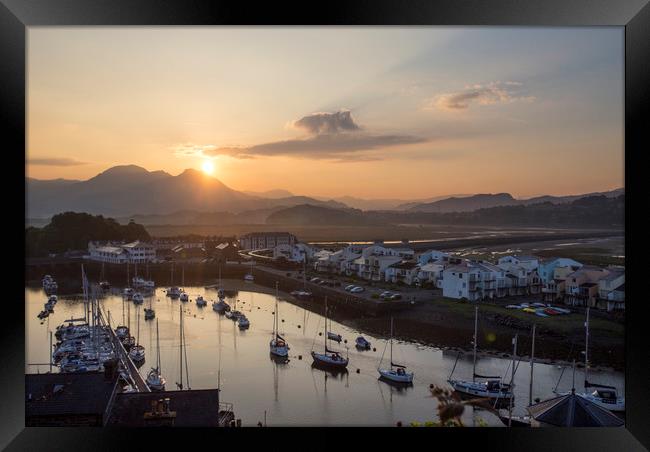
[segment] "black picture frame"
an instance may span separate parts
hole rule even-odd
[[[647,422],[649,349],[644,324],[640,269],[644,267],[639,243],[630,247],[629,239],[640,240],[639,232],[646,223],[643,213],[633,222],[632,207],[636,203],[641,212],[645,206],[642,188],[644,151],[648,149],[646,128],[650,97],[650,7],[647,0],[544,0],[447,0],[443,1],[333,0],[320,5],[287,1],[278,2],[149,0],[0,0],[0,72],[1,118],[7,132],[4,138],[5,156],[16,160],[4,165],[23,165],[25,157],[26,69],[26,26],[87,25],[502,25],[533,26],[625,26],[625,143],[626,235],[625,252],[629,277],[627,283],[628,302],[626,317],[626,427],[614,429],[464,429],[462,435],[459,429],[406,429],[411,434],[436,436],[418,439],[435,443],[416,447],[442,447],[437,438],[455,441],[454,446],[475,440],[482,448],[504,450],[642,450],[650,445],[650,429]],[[5,295],[3,312],[6,317],[0,332],[3,353],[0,377],[0,446],[13,450],[130,449],[139,433],[134,430],[71,428],[24,428],[24,364],[25,330],[23,305]],[[147,434],[148,447],[171,446],[171,435],[182,438],[183,447],[196,438],[214,446],[238,429],[191,433],[179,430]],[[10,170],[4,179],[7,202],[18,185],[24,183],[24,174]],[[12,289],[20,281],[18,265],[14,264],[9,294],[19,294],[23,288]],[[284,447],[302,447],[292,438]],[[399,436],[405,435],[404,429],[393,430]]]

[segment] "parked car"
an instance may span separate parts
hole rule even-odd
[[[392,294],[392,292],[388,291],[384,291],[378,296],[383,299],[384,299],[391,296]]]
[[[319,280],[318,283],[320,285],[326,285],[327,283],[327,281],[323,280]]]
[[[351,285],[347,285],[344,289],[345,291],[349,291],[355,287],[357,287],[353,284],[349,284]]]
[[[389,298],[391,300],[398,300],[402,298],[401,294],[395,293],[396,294],[392,294]]]
[[[314,277],[310,279],[310,282],[315,283],[319,281],[319,278],[318,277]]]
[[[364,291],[364,288],[359,286],[356,286],[349,291],[352,293],[359,293]]]

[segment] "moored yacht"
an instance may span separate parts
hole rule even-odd
[[[327,320],[328,316],[327,305],[327,297],[325,297],[325,344],[323,353],[319,353],[312,350],[311,355],[314,361],[314,364],[327,367],[340,368],[346,368],[350,359],[342,357],[339,352],[331,350],[327,347],[328,336],[327,331]]]
[[[199,295],[196,299],[196,305],[199,307],[203,307],[207,305],[207,301],[201,296]]]
[[[135,292],[132,296],[132,301],[136,304],[142,304],[144,300],[144,296],[139,292]]]
[[[158,324],[158,320],[156,323],[156,331],[157,356],[156,367],[152,367],[147,376],[146,381],[147,386],[153,391],[164,391],[166,381],[162,374],[160,354],[159,331]]]
[[[381,369],[381,359],[380,361],[380,365],[377,370],[380,375],[379,377],[394,383],[412,384],[414,373],[406,371],[406,366],[393,363],[393,319],[391,316],[390,354],[390,368],[386,369]],[[383,360],[383,353],[382,358]]]
[[[187,302],[189,301],[189,297],[187,293],[185,292],[181,292],[179,298],[181,302]]]

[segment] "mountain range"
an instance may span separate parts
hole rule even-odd
[[[123,223],[132,218],[143,224],[257,224],[277,220],[276,212],[298,206],[324,207],[344,212],[337,214],[337,222],[360,221],[361,211],[399,211],[407,213],[431,213],[468,212],[484,208],[517,205],[527,205],[545,202],[556,204],[568,203],[585,197],[599,195],[614,197],[624,192],[623,188],[607,192],[565,196],[540,196],[528,199],[517,199],[508,193],[486,194],[461,194],[409,200],[399,199],[369,199],[347,196],[332,199],[318,196],[300,196],[283,189],[275,189],[262,192],[238,191],[227,186],[217,179],[195,170],[188,169],[176,176],[163,171],[150,171],[135,165],[114,166],[87,180],[68,180],[64,179],[42,180],[26,178],[27,219],[46,219],[57,213],[68,211],[84,212],[114,217]],[[307,211],[308,207],[288,211],[288,216]],[[314,215],[319,216],[316,212],[309,212]]]

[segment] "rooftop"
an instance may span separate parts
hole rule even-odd
[[[602,426],[611,427],[616,427],[624,425],[624,421],[610,412],[579,396],[574,394],[569,394],[550,399],[531,406],[527,408],[532,417],[536,420],[543,423],[556,426],[581,427],[598,427]]]
[[[116,385],[116,379],[108,380],[103,373],[84,372],[86,373],[61,373],[29,374],[25,375],[25,394],[26,398],[25,409],[25,417],[36,416],[45,416],[79,414],[100,414],[105,411],[112,393]]]
[[[145,413],[152,411],[152,403],[162,399],[169,398],[169,410],[176,413],[173,422],[174,427],[217,427],[219,420],[219,389],[203,389],[199,390],[171,391],[144,393],[123,393],[117,394],[107,425],[117,426],[143,427],[148,425],[145,421]]]

